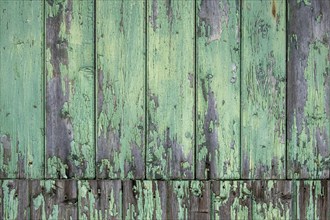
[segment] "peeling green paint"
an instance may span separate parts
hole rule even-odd
[[[3,218],[6,220],[8,220],[17,219],[18,215],[18,209],[19,203],[17,193],[18,193],[16,189],[10,187],[12,183],[12,181],[6,180],[4,180],[2,184],[2,191],[3,196],[2,200],[3,210]]]
[[[144,101],[145,89],[145,26],[144,22],[145,8],[145,1],[117,1],[109,3],[108,1],[99,1],[96,3],[97,21],[96,25],[97,43],[97,69],[98,73],[97,86],[97,92],[98,101],[97,105],[98,119],[97,117],[98,137],[97,156],[98,176],[102,178],[143,178],[145,170],[145,144],[145,126],[144,122],[145,118],[145,105]]]
[[[95,167],[94,118],[94,66],[93,55],[94,51],[93,26],[93,18],[94,4],[92,0],[79,2],[77,1],[67,0],[65,1],[47,1],[46,6],[46,71],[47,76],[46,91],[47,110],[46,119],[46,138],[47,148],[46,150],[47,162],[54,162],[54,159],[50,160],[48,158],[58,157],[57,161],[67,165],[66,175],[60,171],[60,178],[73,177],[78,177],[93,178],[95,175]],[[54,169],[47,163],[47,176],[52,178],[57,177],[58,173],[53,173]]]
[[[213,182],[211,198],[211,204],[212,208],[211,215],[211,219],[251,219],[251,191],[250,187],[251,187],[249,182],[239,181],[222,181],[217,184]]]
[[[238,1],[223,0],[209,1],[199,0],[197,3],[197,43],[197,98],[197,159],[196,163],[197,169],[196,174],[198,179],[239,178],[240,164],[239,158],[240,150],[239,140],[240,134],[240,56],[240,46],[239,19],[240,6]]]
[[[324,86],[329,75],[330,63],[328,59],[329,50],[328,46],[319,41],[314,41],[309,46],[309,54],[304,74],[307,84],[306,93],[307,95],[304,110],[305,118],[302,122],[301,129],[297,128],[296,114],[295,114],[292,131],[292,136],[289,142],[288,150],[290,160],[297,164],[298,170],[289,169],[289,177],[298,178],[302,175],[304,176],[309,175],[313,177],[321,177],[325,175],[329,172],[330,165],[328,161],[330,150],[329,140],[330,134],[330,128],[329,117],[327,114],[326,106],[329,105],[329,100],[327,100],[327,91]]]
[[[148,126],[147,141],[146,170],[148,179],[162,179],[177,178],[188,179],[194,177],[194,136],[185,134],[194,134],[195,109],[194,96],[194,18],[194,1],[159,1],[156,0],[148,2],[147,10],[147,33],[148,37],[147,48],[147,106]],[[186,166],[184,162],[188,162],[190,166]]]
[[[242,10],[242,54],[241,59],[242,65],[241,98],[241,167],[241,174],[243,178],[284,178],[286,167],[285,155],[286,151],[286,77],[286,47],[285,47],[286,35],[285,15],[286,7],[285,0],[267,1],[255,0],[257,1],[243,1]]]
[[[0,44],[0,52],[1,56],[0,65],[0,70],[1,74],[0,81],[0,178],[44,178],[44,150],[43,89],[42,63],[43,59],[43,1],[1,1],[0,8],[0,25],[1,29]],[[27,59],[32,56],[35,59]]]

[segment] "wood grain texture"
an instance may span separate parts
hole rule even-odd
[[[97,153],[97,178],[118,178],[141,179],[145,177],[145,64],[145,1],[110,1],[103,0],[96,3],[96,9],[97,21],[96,25],[97,69],[98,74],[97,87],[97,134],[98,138]]]
[[[29,205],[28,194],[29,190],[28,189],[28,180],[3,180],[0,191],[1,191],[0,204],[1,208],[0,209],[0,218],[6,220],[18,220],[25,219],[29,218]]]
[[[78,210],[77,203],[78,199],[77,192],[77,180],[42,180],[40,182],[41,188],[40,186],[41,192],[36,189],[35,194],[30,194],[33,199],[33,207],[31,203],[31,209],[35,210],[40,208],[41,205],[42,211],[41,213],[42,219],[77,219],[78,213],[77,208]]]
[[[291,219],[292,213],[292,182],[283,180],[275,180],[277,181],[272,180],[266,181],[263,180],[259,181],[253,181],[253,195],[252,202],[253,202],[252,206],[253,208],[252,213],[253,219]]]
[[[210,182],[194,181],[125,181],[123,184],[123,208],[124,212],[123,218],[126,219],[210,219]]]
[[[195,92],[194,33],[194,16],[195,6],[194,1],[185,0],[181,1],[155,0],[148,2],[147,13],[148,18],[147,33],[148,37],[147,44],[147,117],[148,123],[146,159],[147,179],[189,179],[194,178],[195,131],[194,127],[195,115]]]
[[[43,32],[43,1],[1,1],[0,8],[0,27],[1,31],[0,38],[0,115],[0,178],[44,178],[44,121],[43,74]]]
[[[49,186],[49,184],[47,185],[44,180],[31,180],[28,185],[29,187],[29,194],[30,214],[30,218],[33,219],[46,220],[46,202],[45,197],[46,199],[46,195],[50,190],[48,186],[46,189],[46,185]]]
[[[297,213],[296,218],[304,220],[305,219],[329,219],[329,204],[330,206],[329,199],[329,181],[315,181],[308,180],[304,181],[295,181],[297,193],[296,194],[295,202],[297,205]]]
[[[196,11],[197,19],[197,31],[196,35],[197,41],[197,56],[196,60],[197,72],[197,126],[196,175],[197,179],[210,179],[229,178],[236,179],[240,177],[240,50],[240,5],[238,1],[224,0],[200,0],[196,3],[198,7]]]
[[[262,179],[276,178],[279,179],[285,178],[286,160],[285,162],[286,147],[285,149],[286,135],[286,76],[285,72],[286,68],[285,62],[286,54],[285,42],[286,38],[285,31],[285,12],[286,6],[284,0],[276,0],[268,1],[257,0],[253,1],[243,1],[242,6],[242,52],[241,61],[242,65],[241,96],[241,152],[241,174],[243,178]]]
[[[211,184],[211,196],[210,201],[211,199],[211,219],[247,219],[252,220],[252,185],[250,181],[212,181]]]
[[[77,218],[77,193],[76,180],[34,180],[29,183],[30,193],[29,197],[31,217],[33,219],[40,219],[44,220],[49,219],[69,219],[70,217],[74,219]]]
[[[330,16],[329,12],[330,8],[330,1],[289,1],[288,34],[288,110],[287,114],[288,126],[288,177],[293,178],[324,179],[329,178],[330,162]]]
[[[94,3],[92,0],[76,1],[71,0],[59,1],[53,1],[49,0],[46,4],[46,77],[46,177],[49,178],[91,178],[95,177],[94,105],[94,13]]]
[[[82,180],[78,182],[78,219],[122,219],[122,197],[121,180]]]

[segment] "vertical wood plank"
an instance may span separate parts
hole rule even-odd
[[[148,19],[147,32],[148,36],[147,49],[148,52],[147,57],[147,83],[148,91],[147,98],[148,124],[146,165],[147,167],[147,178],[166,179],[187,179],[194,178],[194,156],[195,150],[194,146],[195,134],[194,124],[195,118],[195,93],[194,32],[194,17],[195,5],[194,1],[187,0],[181,1],[164,1],[154,0],[148,2]]]
[[[297,195],[295,199],[297,206],[297,218],[302,220],[307,219],[328,219],[329,215],[329,200],[328,181],[316,181],[307,180],[303,181],[294,181],[297,186]]]
[[[247,181],[215,181],[211,183],[211,208],[212,212],[211,215],[211,219],[247,219],[252,220],[252,189],[251,182]]]
[[[43,1],[1,1],[0,8],[0,27],[1,31],[0,38],[0,70],[1,74],[0,81],[0,178],[44,178],[44,147],[43,84],[43,11]]]
[[[288,178],[308,178],[312,179],[323,178],[329,178],[330,162],[330,13],[330,1],[288,1],[288,20],[288,109],[287,113],[288,127]]]
[[[35,219],[46,220],[46,203],[45,199],[46,193],[45,181],[43,180],[32,180],[30,181],[29,182],[29,188],[30,196],[29,194],[30,209],[30,213],[31,213],[30,217],[31,219]]]
[[[123,201],[124,219],[210,219],[210,182],[194,181],[191,182],[187,181],[124,181],[123,192]]]
[[[45,188],[44,195],[46,206],[46,219],[77,219],[78,215],[77,210],[77,203],[78,199],[77,194],[77,180],[47,180],[43,182]]]
[[[197,126],[196,175],[198,179],[240,178],[240,44],[240,6],[239,1],[223,0],[199,0],[197,3],[197,46],[197,56],[196,60],[197,72]]]
[[[209,181],[199,181],[195,180],[190,182],[190,207],[188,219],[194,219],[199,220],[204,219],[202,220],[207,220],[211,219],[211,187],[210,189],[211,182]]]
[[[78,182],[78,208],[79,206],[78,217],[80,219],[122,219],[122,199],[121,180],[115,180],[82,180]]]
[[[141,179],[145,177],[145,63],[145,1],[127,1],[123,0],[109,1],[104,0],[96,2],[97,28],[96,40],[97,48],[97,72],[98,76],[97,85],[97,134],[98,138],[97,153],[97,176],[100,178],[128,178]]]
[[[257,0],[253,1],[243,1],[242,6],[242,53],[241,60],[242,64],[241,97],[241,118],[242,116],[241,140],[242,156],[241,154],[242,178],[262,179],[273,178],[285,178],[286,163],[285,158],[286,150],[285,146],[286,136],[286,110],[286,76],[285,72],[286,68],[285,64],[286,54],[285,41],[286,37],[285,32],[285,12],[286,6],[284,0],[276,0],[268,1]]]
[[[47,1],[46,6],[46,73],[47,77],[46,88],[46,178],[67,178],[76,177],[93,178],[95,174],[94,108],[94,26],[94,4],[93,0],[76,1],[70,0],[62,1]]]
[[[30,218],[29,217],[30,213],[29,213],[28,186],[28,181],[26,180],[4,180],[3,179],[1,187],[2,186],[1,192],[2,196],[0,198],[0,202],[2,213],[1,218],[5,220],[13,220],[17,219],[17,220]]]
[[[276,181],[272,180],[267,181],[261,180],[253,181],[253,199],[252,208],[253,210],[252,215],[253,219],[292,219],[292,200],[291,181],[283,180]]]

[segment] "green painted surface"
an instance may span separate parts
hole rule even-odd
[[[98,76],[97,81],[97,134],[98,138],[97,153],[97,176],[100,178],[121,178],[140,179],[145,177],[145,72],[145,2],[141,1],[126,1],[122,0],[109,3],[109,1],[97,1],[96,6],[97,21],[96,25],[97,69]]]
[[[215,220],[226,219],[251,219],[252,217],[251,206],[252,208],[252,198],[251,200],[252,195],[251,182],[237,181],[222,181],[220,182],[214,181],[211,186],[212,190],[211,195],[211,219]]]
[[[44,126],[43,72],[43,3],[40,1],[2,1],[0,3],[0,27],[1,31],[0,38],[0,115],[0,178],[44,178]]]
[[[329,186],[327,185],[327,181],[295,181],[297,191],[295,199],[297,206],[297,219],[316,219],[314,220],[322,219],[326,219],[330,216],[329,211],[329,200],[323,199],[329,197]]]
[[[45,64],[46,68],[46,169],[46,176],[50,178],[91,178],[95,177],[95,142],[94,131],[95,127],[94,114],[94,37],[93,33],[94,17],[94,4],[92,0],[80,1],[64,0],[66,1],[47,1],[45,10],[46,36]]]
[[[227,0],[156,0],[132,1],[82,0],[12,1],[0,0],[0,219],[231,219],[330,219],[329,142],[330,132],[330,84],[329,70],[330,2],[313,0],[245,0],[241,1]],[[156,181],[163,178],[170,181]]]
[[[243,178],[285,178],[286,162],[286,87],[286,49],[285,45],[286,37],[285,14],[286,6],[284,0],[265,1],[257,0],[255,1],[243,1],[242,8],[242,53],[241,60],[242,64],[241,95],[241,165],[241,174]]]
[[[268,181],[256,181],[253,183],[252,204],[252,218],[261,220],[266,219],[292,219],[292,197],[293,191],[291,187],[292,181],[270,180]]]
[[[196,174],[198,179],[208,179],[231,178],[235,179],[240,177],[240,26],[240,6],[238,1],[225,0],[209,1],[202,0],[197,2],[197,34],[197,56],[196,60],[197,70],[197,127]]]
[[[83,181],[78,181],[78,219],[122,219],[122,201],[121,182],[116,180],[112,181],[101,180],[95,181],[97,180]]]
[[[185,179],[194,178],[194,146],[195,134],[194,130],[195,112],[195,94],[194,49],[194,14],[195,8],[194,1],[162,1],[155,0],[148,1],[147,12],[147,98],[147,122],[148,124],[146,158],[146,170],[148,179],[160,179],[179,178]]]
[[[289,87],[288,94],[288,146],[287,150],[288,158],[288,165],[287,174],[289,178],[320,179],[325,179],[329,178],[330,162],[330,76],[329,72],[330,68],[330,25],[329,27],[330,17],[329,13],[330,7],[330,1],[310,1],[310,4],[292,1],[289,5],[288,28],[288,74],[288,83]],[[305,31],[296,25],[308,16],[309,18],[304,25],[311,31]]]
[[[330,144],[329,140],[330,134],[330,118],[327,114],[326,106],[330,102],[326,100],[329,97],[327,89],[323,85],[327,83],[329,84],[329,73],[330,63],[328,58],[329,52],[329,47],[321,42],[317,41],[310,44],[307,65],[305,69],[305,76],[307,84],[307,95],[304,110],[306,116],[304,121],[302,123],[302,129],[298,131],[295,120],[293,124],[291,141],[289,143],[289,159],[299,164],[300,168],[303,173],[308,173],[307,175],[315,178],[316,177],[328,176],[330,165]],[[300,175],[295,174],[295,170],[289,168],[289,175],[294,178],[298,178]]]

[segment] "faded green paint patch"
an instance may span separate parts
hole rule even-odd
[[[145,173],[145,74],[145,2],[141,1],[116,1],[109,3],[109,1],[97,1],[97,19],[96,29],[97,35],[97,68],[98,72],[97,87],[97,134],[98,138],[97,153],[97,175],[101,178],[135,178],[139,179],[144,178]]]
[[[12,181],[8,180],[4,180],[2,184],[2,198],[3,214],[3,218],[7,220],[17,219],[18,215],[18,209],[19,203],[17,193],[18,193],[16,189],[14,187],[13,189]]]
[[[194,86],[194,12],[194,1],[155,1],[148,3],[147,12],[148,19],[147,32],[148,37],[147,72],[147,87],[148,125],[146,161],[147,179],[174,179],[178,178],[185,179],[193,178],[194,174],[194,123],[195,119]],[[185,162],[189,162],[190,166],[187,166]]]
[[[252,215],[251,214],[252,210],[251,203],[251,197],[252,195],[250,182],[236,181],[222,181],[220,182],[212,182],[211,203],[211,219],[251,219]]]
[[[95,180],[83,181],[83,180],[78,182],[78,219],[121,219],[122,215],[122,206],[121,181],[113,180]]]
[[[285,13],[286,5],[284,0],[276,1],[244,1],[242,7],[242,53],[241,60],[242,64],[241,99],[241,133],[241,154],[242,177],[247,178],[284,178],[286,166],[285,155],[286,150],[285,146],[286,138],[286,75],[285,61],[286,55],[285,41],[286,39],[285,28]]]
[[[304,119],[298,122],[297,123],[296,111],[295,114],[292,131],[292,136],[289,142],[288,150],[290,162],[295,165],[289,170],[289,176],[296,178],[310,176],[314,178],[317,177],[325,177],[329,175],[330,163],[329,164],[330,154],[330,144],[329,140],[330,136],[330,125],[329,120],[330,116],[329,112],[330,106],[329,96],[327,88],[330,84],[330,74],[329,76],[330,63],[328,58],[329,54],[329,47],[320,41],[316,41],[309,44],[309,51],[306,68],[305,67],[304,75],[307,85],[305,93],[305,104],[302,110],[304,113]]]
[[[68,178],[66,174],[68,169],[68,165],[63,163],[61,159],[57,157],[51,157],[47,159],[47,166],[48,174],[54,177]]]
[[[271,180],[267,181],[254,181],[253,188],[253,202],[252,206],[253,208],[252,213],[253,219],[290,219],[292,215],[292,208],[291,204],[292,204],[291,200],[292,196],[291,185],[291,181],[276,181]]]
[[[42,220],[46,220],[47,219],[46,217],[46,213],[45,200],[43,195],[41,194],[40,193],[37,197],[33,198],[32,203],[33,201],[33,207],[31,211],[32,212],[34,212],[39,209],[41,210],[40,212],[42,213],[41,218]]]
[[[43,44],[43,1],[1,1],[0,8],[0,27],[1,31],[0,42],[0,70],[1,74],[0,81],[0,177],[5,178],[44,178],[44,144],[43,89],[42,64],[43,56],[42,52]],[[35,59],[28,59],[31,57]]]
[[[47,76],[46,93],[47,106],[46,117],[46,141],[47,147],[46,152],[47,158],[47,162],[55,162],[54,159],[49,161],[49,158],[57,157],[57,164],[60,161],[67,166],[66,177],[78,177],[93,178],[95,175],[95,154],[94,131],[94,63],[93,15],[94,7],[93,1],[77,1],[67,0],[65,1],[48,1],[46,7],[46,72]],[[55,176],[54,169],[47,163],[47,176],[52,178],[57,177],[57,172]],[[59,174],[64,175],[61,169]],[[63,175],[59,178],[65,178]]]
[[[240,6],[238,1],[223,0],[211,1],[201,0],[197,2],[197,40],[197,90],[197,156],[197,169],[196,174],[198,179],[239,178],[240,175],[240,111],[240,38],[239,25],[240,15]]]

